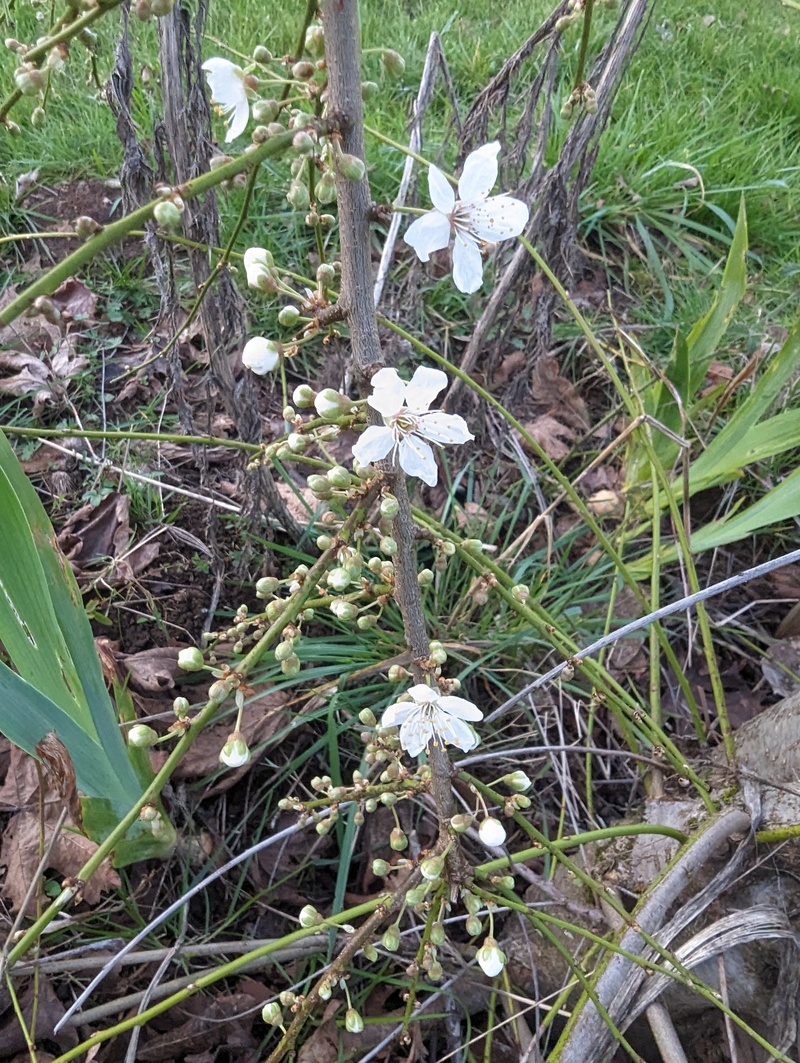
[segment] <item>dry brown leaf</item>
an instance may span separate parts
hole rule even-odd
[[[64,1016],[65,1008],[56,995],[49,980],[42,978],[37,985],[32,980],[20,994],[19,1003],[27,1029],[32,1032],[34,1001],[36,1005],[36,1029],[32,1039],[35,1043],[45,1040],[56,1043],[63,1053],[78,1045],[78,1035],[75,1027],[67,1026],[55,1034],[54,1027]],[[27,1039],[13,1010],[9,1009],[0,1022],[0,1059],[5,1060],[25,1051],[21,1058],[30,1063],[31,1055],[24,1050],[28,1047]],[[54,1058],[46,1053],[36,1051],[36,1063],[43,1063]]]
[[[85,505],[70,515],[58,536],[59,545],[76,570],[76,576],[81,580],[82,569],[102,559],[108,559],[110,563],[103,579],[112,586],[129,583],[157,558],[160,548],[158,543],[152,540],[130,547],[132,535],[129,521],[130,497],[111,493],[96,506]]]
[[[44,832],[37,811],[23,811],[12,817],[3,835],[0,847],[0,862],[6,866],[4,893],[15,909],[19,911],[40,860],[40,845],[46,848],[52,838],[62,803],[48,802],[44,809]],[[97,845],[78,832],[68,821],[54,842],[48,865],[65,877],[75,877],[89,858],[97,850]],[[119,876],[106,859],[87,883],[83,891],[83,899],[90,905],[97,904],[103,891],[117,888],[120,883]]]
[[[232,993],[213,998],[206,996],[192,997],[182,1003],[181,1011],[184,1015],[189,1012],[189,1016],[182,1024],[174,1025],[163,1033],[150,1035],[139,1048],[136,1059],[149,1063],[171,1062],[188,1052],[205,1050],[223,1044],[228,1048],[240,1050],[234,1053],[236,1059],[241,1058],[240,1051],[255,1048],[255,1042],[251,1032],[255,1019],[255,1006],[261,1002],[248,994]]]
[[[558,372],[558,361],[552,357],[546,357],[538,360],[535,364],[531,374],[531,388],[533,397],[537,405],[544,406],[546,413],[577,430],[586,431],[590,428],[590,421],[585,404],[576,387]]]
[[[309,523],[313,515],[319,507],[319,500],[315,498],[308,488],[304,486],[298,486],[294,489],[282,479],[277,482],[277,490],[284,501],[289,513],[303,528]],[[301,497],[310,506],[311,514],[298,496],[298,492]]]
[[[622,513],[624,506],[624,499],[620,492],[604,489],[595,492],[586,501],[587,507],[594,515],[601,516],[618,515]]]
[[[529,422],[525,423],[525,428],[552,461],[559,461],[565,458],[570,452],[572,443],[575,437],[574,431],[548,414],[544,414]]]
[[[178,647],[155,647],[131,655],[116,653],[115,658],[122,676],[129,675],[129,686],[133,690],[145,693],[168,691],[174,689],[176,677],[186,674],[178,667],[177,660],[179,651]]]
[[[97,296],[81,281],[75,278],[69,278],[49,297],[67,320],[79,317],[84,321],[89,320],[94,320],[97,301]]]
[[[11,745],[9,768],[0,791],[0,809],[7,811],[17,811],[32,807],[39,789],[39,776],[35,759],[18,747]],[[56,800],[55,795],[50,795],[52,800]]]

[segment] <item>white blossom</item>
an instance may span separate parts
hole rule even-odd
[[[448,247],[452,228],[454,233],[453,264],[453,278],[456,286],[461,292],[472,293],[481,286],[483,278],[482,245],[518,236],[528,223],[529,211],[527,204],[507,194],[489,195],[497,179],[500,144],[495,140],[472,152],[466,159],[458,185],[458,199],[446,176],[432,164],[429,169],[429,193],[435,208],[413,222],[405,234],[404,241],[413,247],[422,262],[428,261],[431,253]]]
[[[496,818],[488,816],[482,820],[478,832],[481,840],[485,845],[493,847],[498,847],[502,845],[506,839],[506,832],[501,822]]]
[[[273,257],[268,250],[258,247],[251,247],[244,252],[243,260],[248,286],[258,290],[266,290],[272,279],[272,271],[274,267]]]
[[[249,748],[245,739],[241,732],[235,731],[230,734],[219,755],[219,759],[222,764],[231,768],[237,768],[247,763],[250,759],[251,754]]]
[[[430,405],[447,383],[446,374],[440,370],[419,366],[408,383],[404,382],[393,367],[381,369],[372,378],[373,393],[366,402],[383,416],[384,426],[369,425],[353,448],[353,457],[363,466],[382,459],[391,454],[407,474],[418,477],[432,487],[437,483],[438,471],[430,442],[437,444],[461,444],[473,438],[463,417],[430,410]]]
[[[243,133],[249,121],[249,103],[244,71],[238,65],[219,57],[209,59],[201,65],[207,77],[213,102],[222,116],[231,115],[225,140],[230,143]]]
[[[441,745],[452,744],[466,752],[477,746],[479,739],[473,729],[464,721],[480,721],[484,714],[472,703],[462,698],[450,695],[444,696],[427,684],[416,684],[406,691],[412,700],[392,704],[385,709],[380,724],[385,728],[399,726],[401,746],[413,757],[428,749],[431,740]]]
[[[492,936],[487,936],[482,946],[478,950],[476,956],[477,961],[485,975],[488,977],[494,977],[502,971],[506,961],[506,956],[497,944],[496,940]]]
[[[245,366],[258,375],[265,375],[274,369],[280,360],[280,349],[275,343],[263,337],[253,337],[245,344],[242,354],[242,361]]]

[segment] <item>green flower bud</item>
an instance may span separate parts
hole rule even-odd
[[[442,965],[437,959],[428,966],[427,972],[428,980],[436,983],[442,979],[444,974]]]
[[[358,614],[358,609],[353,603],[345,601],[341,599],[336,599],[330,603],[331,612],[341,620],[348,621],[355,619]]]
[[[74,223],[75,232],[79,239],[83,240],[87,240],[101,231],[103,227],[92,217],[84,215],[77,218]]]
[[[313,404],[316,393],[308,384],[303,384],[294,389],[292,400],[295,406],[301,409],[309,407]],[[281,313],[290,308],[286,307]]]
[[[31,114],[30,122],[33,127],[37,129],[41,128],[46,123],[46,112],[41,106],[37,106]]]
[[[405,61],[401,55],[396,51],[391,49],[384,49],[382,53],[383,64],[387,74],[391,77],[398,79],[404,75],[406,65]]]
[[[178,719],[184,719],[190,710],[190,705],[188,700],[184,697],[176,697],[173,702],[173,711]]]
[[[481,555],[483,550],[483,544],[481,540],[473,538],[463,540],[462,545],[461,543],[463,549],[468,552],[477,555]]]
[[[295,135],[292,142],[292,148],[297,154],[304,155],[309,155],[313,153],[315,147],[315,143],[309,134],[303,130],[299,130]]]
[[[339,489],[345,489],[351,486],[352,479],[352,475],[350,471],[342,466],[335,466],[326,473],[329,482],[335,487]]]
[[[345,590],[350,586],[351,580],[351,575],[349,570],[342,568],[336,568],[326,573],[326,583],[334,590],[340,592]]]
[[[465,908],[470,915],[476,915],[481,911],[484,906],[483,901],[473,893],[467,891],[463,893],[462,898]]]
[[[266,47],[262,45],[255,46],[253,53],[253,58],[257,63],[264,64],[269,63],[273,57],[272,52]]]
[[[163,200],[156,204],[153,210],[153,216],[159,226],[166,230],[172,230],[176,229],[180,226],[181,218],[181,212],[172,200]]]
[[[299,309],[293,305],[287,305],[281,309],[278,315],[279,323],[284,327],[289,328],[293,328],[299,319],[300,315]],[[308,385],[303,385],[303,387],[308,387]],[[311,391],[310,387],[308,390]],[[311,401],[313,402],[313,397]]]
[[[382,859],[376,858],[372,864],[372,868],[373,874],[379,877],[386,877],[391,872],[392,868],[388,862]]]
[[[333,490],[331,485],[327,478],[318,474],[311,474],[307,479],[307,484],[310,491],[318,498],[323,499],[329,498],[333,495]]]
[[[331,388],[326,388],[317,394],[314,401],[314,406],[319,416],[326,420],[332,421],[343,415],[348,414],[353,406],[350,399]]]
[[[373,963],[377,961],[379,955],[377,949],[374,944],[368,943],[363,946],[362,952],[365,958],[369,962]]]
[[[313,905],[308,904],[302,908],[298,916],[300,924],[303,928],[308,928],[322,924],[324,920],[322,915],[316,909]]]
[[[362,100],[366,102],[376,97],[380,88],[375,81],[363,81],[361,84],[361,92]]]
[[[171,12],[174,6],[174,0],[149,0],[153,16],[160,18],[165,16]]]
[[[468,934],[471,938],[477,936],[482,932],[483,926],[481,919],[474,915],[470,915],[465,922],[465,927]]]
[[[297,180],[293,180],[290,185],[286,198],[294,210],[307,210],[309,206],[309,196],[308,189],[302,181]]]
[[[514,599],[520,603],[525,604],[530,596],[530,588],[523,584],[519,584],[511,587],[511,594]]]
[[[305,48],[310,54],[316,58],[322,58],[324,55],[324,30],[322,25],[316,23],[309,26],[306,31],[305,38]]]
[[[292,453],[301,453],[308,448],[310,441],[308,437],[300,433],[293,432],[289,434],[287,438],[287,446]]]
[[[179,668],[189,672],[201,670],[204,666],[204,661],[202,652],[196,647],[189,647],[179,651],[177,662]]]
[[[366,173],[366,168],[365,164],[361,159],[354,155],[346,153],[341,153],[337,159],[337,165],[340,173],[348,180],[355,182],[361,181],[364,177]]]
[[[283,1023],[283,1017],[280,1005],[275,1000],[264,1005],[261,1012],[262,1021],[267,1024],[273,1026],[281,1026]]]
[[[297,676],[301,669],[301,663],[298,657],[294,654],[281,661],[281,672],[288,678],[293,678]]]
[[[231,691],[231,685],[228,681],[222,680],[216,680],[211,686],[208,693],[209,701],[222,703]]]
[[[511,802],[516,809],[525,810],[531,806],[531,800],[527,795],[518,793],[513,795]]]
[[[399,948],[400,942],[400,931],[398,925],[394,924],[383,933],[381,939],[381,943],[384,949],[390,952],[395,952]]]
[[[127,735],[129,744],[136,748],[149,748],[155,745],[158,741],[158,733],[152,728],[143,724],[136,724],[129,729]]]
[[[379,620],[375,614],[369,613],[358,617],[357,624],[358,629],[363,631],[372,630],[378,626]]]
[[[318,203],[322,205],[330,204],[336,200],[337,193],[335,177],[331,170],[326,170],[321,176],[315,187],[315,196]]]
[[[381,516],[387,519],[394,519],[397,515],[399,511],[399,502],[392,494],[387,494],[383,496],[380,505],[380,510]]]
[[[284,990],[279,995],[279,1000],[282,1006],[286,1007],[290,1007],[296,1003],[297,999],[297,995],[291,990]]]
[[[532,784],[530,779],[524,771],[520,770],[516,770],[502,777],[501,781],[515,793],[521,793],[530,788]]]
[[[430,939],[433,945],[440,947],[444,945],[446,941],[446,931],[444,925],[439,921],[432,923],[430,937]]]
[[[443,856],[435,856],[423,860],[419,865],[422,876],[429,881],[436,881],[440,879],[445,867],[445,860]]]
[[[406,901],[409,906],[413,907],[421,903],[425,900],[429,887],[429,883],[425,883],[413,888],[406,893]]]
[[[406,835],[399,826],[395,826],[390,833],[389,840],[390,848],[394,851],[402,852],[408,847],[408,839]]]
[[[397,551],[397,544],[395,539],[389,536],[385,536],[381,538],[379,545],[381,552],[389,556],[394,555]]]
[[[430,658],[438,665],[444,664],[447,660],[447,653],[441,642],[434,640],[430,641]]]
[[[364,1028],[364,1020],[356,1009],[351,1007],[347,1009],[345,1017],[345,1026],[347,1031],[353,1034],[360,1034]]]
[[[289,640],[285,641],[282,641],[275,647],[274,654],[277,661],[282,661],[286,660],[294,654],[293,641]]]
[[[360,721],[364,726],[373,727],[377,725],[377,720],[373,711],[367,707],[359,711],[358,717]]]
[[[421,570],[417,574],[417,582],[420,587],[427,587],[432,585],[435,577],[434,572],[430,569],[426,568]]]
[[[397,795],[389,791],[380,794],[380,802],[386,807],[393,807],[397,802]]]
[[[150,803],[149,803],[142,806],[139,813],[139,818],[142,822],[154,824],[160,818],[160,814],[156,806]]]
[[[285,603],[282,599],[275,599],[269,602],[268,602],[265,608],[265,615],[269,621],[274,621],[280,616],[284,609]]]

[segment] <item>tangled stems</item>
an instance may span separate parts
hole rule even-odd
[[[224,692],[220,698],[210,699],[178,741],[164,764],[137,802],[81,868],[76,877],[80,883],[89,879],[137,819],[143,806],[155,802],[178,765],[205,725],[209,723],[228,696]],[[237,665],[237,674],[241,679],[245,678],[279,636],[286,625],[296,619],[336,553],[337,545],[335,544],[322,554],[309,571],[302,587],[286,602],[285,607],[253,648]],[[9,952],[6,962],[8,969],[26,953],[62,908],[72,900],[80,886],[70,885],[64,889],[25,933]],[[374,487],[367,491],[362,501],[347,519],[340,532],[341,539],[345,542],[360,524],[379,489]]]

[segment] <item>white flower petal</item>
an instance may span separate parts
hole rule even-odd
[[[234,140],[244,132],[249,119],[249,104],[244,81],[244,73],[240,67],[223,58],[211,58],[201,66],[207,75],[213,102],[218,105],[226,116],[233,112],[226,137],[226,143]]]
[[[404,236],[404,241],[414,249],[421,261],[428,262],[430,254],[448,246],[450,238],[451,228],[450,220],[438,210],[432,210],[415,220],[409,227]]]
[[[451,695],[447,695],[439,698],[439,704],[440,708],[449,714],[464,720],[478,721],[483,719],[483,713],[477,706],[463,698]]]
[[[479,738],[470,726],[461,719],[445,712],[437,713],[436,728],[437,734],[442,742],[454,745],[466,753],[479,744]]]
[[[438,471],[433,452],[429,444],[419,437],[414,435],[408,435],[399,442],[399,460],[401,468],[409,475],[418,477],[430,486],[435,486],[438,480]]]
[[[394,437],[392,431],[389,427],[372,425],[367,427],[352,449],[353,457],[363,465],[367,465],[373,462],[378,461],[386,457],[392,449],[394,442]]]
[[[466,422],[461,416],[448,414],[438,411],[420,414],[417,434],[437,443],[444,444],[462,444],[474,438],[468,427]]]
[[[407,692],[417,705],[432,705],[438,703],[440,700],[439,694],[435,691],[428,684],[420,683],[409,688]]]
[[[401,746],[413,757],[417,756],[427,748],[430,742],[434,737],[434,725],[430,719],[418,711],[409,717],[401,727],[400,732],[400,738]]]
[[[384,417],[391,416],[399,412],[403,405],[406,392],[406,384],[394,368],[383,368],[374,374],[371,380],[373,393],[367,401],[370,406],[380,412]]]
[[[430,198],[435,208],[446,216],[453,211],[456,199],[454,189],[444,174],[436,166],[430,165],[428,178]]]
[[[473,204],[487,198],[497,179],[498,171],[497,157],[500,150],[500,142],[494,141],[472,152],[465,161],[462,173],[458,183],[459,198],[465,204]]]
[[[416,413],[426,412],[438,394],[447,386],[448,378],[442,370],[421,365],[417,367],[411,379],[405,389],[405,403],[410,410]]]
[[[506,957],[493,938],[487,937],[482,947],[477,951],[476,956],[477,961],[482,970],[487,977],[494,977],[501,973],[506,961]]]
[[[246,343],[242,353],[242,361],[245,366],[258,375],[264,375],[270,372],[277,366],[280,356],[277,346],[272,342],[263,337],[253,337]]]
[[[483,280],[483,265],[479,248],[476,240],[471,234],[457,231],[453,252],[453,279],[456,286],[459,290],[467,294],[471,294],[480,288]]]
[[[385,728],[399,726],[403,723],[413,714],[419,711],[418,706],[412,701],[410,702],[400,702],[390,705],[385,709],[381,719],[380,726]]]
[[[487,846],[496,847],[502,846],[506,839],[506,832],[501,822],[493,817],[487,817],[481,823],[479,827],[479,836],[482,842]]]
[[[485,242],[493,243],[520,235],[528,222],[529,214],[528,205],[522,201],[505,194],[491,197],[484,202],[473,207],[469,213],[466,222],[474,235]]]

